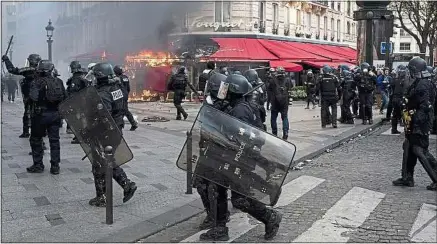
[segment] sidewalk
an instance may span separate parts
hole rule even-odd
[[[189,117],[187,121],[175,121],[174,109],[171,104],[148,103],[131,105],[133,113],[137,114],[140,121],[144,116],[157,115],[168,117],[172,121],[157,123],[141,123],[136,132],[124,131],[125,138],[134,154],[134,160],[123,166],[129,177],[137,183],[138,189],[133,199],[125,204],[122,203],[122,190],[114,183],[114,224],[110,226],[105,224],[105,209],[88,206],[88,201],[95,193],[90,164],[88,160],[82,161],[83,152],[79,145],[70,144],[72,136],[65,134],[64,127],[61,136],[61,173],[55,176],[45,172],[39,175],[25,173],[25,168],[31,165],[29,140],[17,138],[21,131],[22,103],[15,104],[3,103],[2,111],[2,242],[131,242],[150,235],[202,212],[202,205],[194,188],[192,195],[186,195],[185,173],[175,166],[176,159],[185,140],[185,132],[190,128],[199,108],[198,104],[185,104]],[[298,146],[296,160],[317,156],[329,147],[336,146],[340,142],[367,130],[370,126],[354,125],[339,125],[338,129],[329,128],[322,130],[320,126],[320,107],[310,111],[297,104],[290,108],[290,131],[289,140]],[[45,153],[45,166],[49,165],[49,154]],[[375,128],[379,119],[375,115]]]

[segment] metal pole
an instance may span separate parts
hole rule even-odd
[[[113,153],[113,149],[111,146],[107,146],[106,148],[105,146],[105,154],[107,162],[106,172],[105,176],[106,192],[106,224],[110,225],[113,224],[113,184],[112,180],[113,176],[113,166],[114,160]]]
[[[52,60],[52,45],[53,39],[52,41],[50,37],[47,41],[48,45],[48,58],[51,62]]]
[[[390,59],[389,61],[390,53],[390,36],[386,30],[386,39],[385,43],[386,41],[385,57],[385,66],[386,68],[390,68]]]
[[[187,159],[187,189],[186,194],[192,194],[192,176],[193,172],[192,165],[192,133],[189,131],[187,131],[187,153],[186,151]]]
[[[367,19],[366,22],[366,62],[370,64],[372,67],[373,63],[373,20],[371,19]]]

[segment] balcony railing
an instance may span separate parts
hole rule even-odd
[[[309,1],[311,2],[326,6],[330,6],[328,4],[328,1],[318,0],[319,1],[316,0],[314,1]]]

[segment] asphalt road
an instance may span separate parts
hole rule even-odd
[[[396,187],[390,182],[400,176],[403,135],[390,135],[388,126],[382,126],[367,136],[353,140],[309,162],[300,170],[291,172],[293,180],[285,185],[279,203],[274,207],[284,214],[279,233],[272,242],[334,242],[338,243],[359,242],[436,242],[436,202],[437,194],[425,188],[431,181],[419,163],[416,167],[415,178],[416,186],[412,188]],[[228,223],[230,238],[229,242],[263,242],[264,225],[243,213],[232,209],[231,221]],[[202,214],[139,241],[140,242],[198,242],[199,231],[197,227],[206,215]],[[436,136],[432,136],[430,148],[431,154],[436,155]]]

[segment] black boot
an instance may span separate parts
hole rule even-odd
[[[214,223],[213,224],[213,220],[209,213],[207,211],[207,215],[203,222],[200,224],[199,229],[204,230],[212,228]]]
[[[40,164],[35,164],[27,168],[26,169],[28,173],[43,173],[44,169],[44,165]]]
[[[267,209],[267,211],[265,217],[264,216],[265,221],[263,221],[265,225],[265,234],[264,236],[265,240],[269,240],[273,239],[276,235],[279,229],[279,226],[282,219],[282,213],[281,215],[278,211],[271,209]]]
[[[80,143],[75,136],[71,142],[71,144],[80,144]]]
[[[408,175],[404,178],[402,177],[392,182],[394,186],[403,186],[414,187],[414,179],[411,174],[406,174]]]
[[[138,122],[137,124],[136,122],[132,124],[130,130],[131,131],[135,131],[138,127]]]
[[[373,123],[373,119],[371,119],[373,118],[369,119],[369,125],[372,125]]]
[[[283,137],[282,138],[283,140],[287,140],[288,138],[288,133],[283,133]]]
[[[437,191],[437,183],[433,183],[431,184],[425,188],[428,190],[433,191]]]
[[[59,174],[60,170],[59,163],[51,163],[50,173],[54,175],[55,175]]]
[[[127,177],[126,173],[124,172],[121,173],[121,174],[115,177],[114,178],[119,185],[123,188],[124,192],[123,203],[127,202],[128,201],[132,198],[134,194],[137,189],[135,182],[130,181]]]
[[[102,179],[98,179],[94,178],[94,180],[96,191],[96,197],[92,199],[89,201],[89,205],[99,207],[106,207],[106,198],[105,191],[106,191],[104,178]]]
[[[30,136],[31,135],[27,132],[23,132],[20,136],[19,134],[19,138],[29,138]]]
[[[203,241],[228,241],[229,239],[228,231],[228,227],[227,227],[217,226],[219,227],[215,227],[200,235],[200,240]]]

